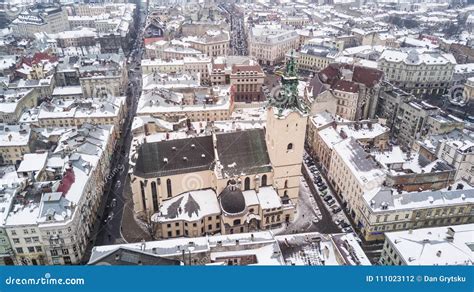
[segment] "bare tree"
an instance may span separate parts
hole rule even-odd
[[[151,210],[147,210],[146,212],[145,225],[147,231],[151,239],[152,240],[156,240],[156,233],[158,225],[155,221],[152,220],[153,211],[152,213]]]

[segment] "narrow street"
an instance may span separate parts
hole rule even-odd
[[[127,114],[122,125],[121,135],[115,146],[114,153],[110,167],[108,179],[104,191],[104,196],[99,209],[98,221],[92,231],[88,246],[83,259],[83,263],[87,263],[91,251],[94,246],[109,244],[122,243],[126,242],[122,236],[122,218],[125,208],[134,208],[127,201],[123,194],[127,184],[129,166],[128,159],[132,138],[131,127],[141,92],[141,62],[143,50],[143,34],[146,18],[146,9],[140,9],[140,2],[137,0],[138,14],[136,21],[136,37],[128,57],[129,81],[127,91]]]
[[[219,7],[225,11],[228,17],[230,24],[230,31],[231,29],[230,38],[230,43],[231,55],[239,55],[244,56],[248,55],[247,39],[245,30],[244,26],[244,22],[243,15],[235,10],[232,4],[221,4]]]

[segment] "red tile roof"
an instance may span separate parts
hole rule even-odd
[[[225,68],[225,64],[212,64],[212,69],[215,70],[219,70],[217,69],[224,70]]]
[[[261,73],[263,72],[260,66],[258,65],[233,65],[232,68],[232,73],[243,72],[256,71],[257,73]]]
[[[62,192],[64,197],[65,197],[70,188],[75,181],[75,177],[74,172],[72,168],[66,170],[66,173],[61,181],[61,182],[57,190],[57,192]]]
[[[352,80],[355,82],[364,84],[367,87],[371,88],[382,81],[384,75],[383,71],[373,68],[358,66],[354,66],[353,72],[353,76]]]
[[[162,37],[155,37],[151,38],[145,38],[144,40],[144,44],[146,45],[159,41],[165,39]]]
[[[342,79],[343,75],[341,71],[342,69],[346,69],[352,71],[352,81],[356,83],[363,84],[367,87],[371,88],[382,81],[384,75],[383,71],[373,68],[365,67],[361,66],[357,66],[349,64],[333,63],[328,66],[322,70],[318,73],[320,80],[324,83],[329,84],[333,87],[337,81]]]
[[[359,85],[356,83],[351,81],[343,80],[342,79],[335,82],[335,84],[331,87],[335,90],[337,90],[347,92],[357,93],[359,90]]]
[[[27,57],[23,58],[21,63],[23,64],[24,63],[30,66],[37,64],[44,60],[48,60],[50,62],[56,62],[58,59],[58,57],[47,54],[47,53],[38,52],[34,54],[33,57]]]

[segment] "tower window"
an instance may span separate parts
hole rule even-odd
[[[292,150],[293,148],[293,144],[291,143],[290,142],[287,146],[287,150]]]
[[[261,185],[262,187],[267,185],[267,175],[263,175],[261,181]]]
[[[167,189],[168,197],[172,197],[172,189],[171,180],[169,179],[167,179]]]

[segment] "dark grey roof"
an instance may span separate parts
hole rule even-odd
[[[197,214],[195,215],[199,215],[200,207],[198,203],[196,201],[190,193],[188,200],[185,204],[185,209],[184,211],[189,215],[187,216],[192,217],[192,214],[195,213]]]
[[[165,258],[146,252],[129,248],[119,247],[97,260],[88,264],[91,265],[179,265],[181,264],[179,260],[169,259]]]
[[[183,211],[188,214],[189,217],[192,217],[194,212],[197,216],[199,216],[199,212],[201,209],[200,205],[198,204],[191,194],[187,197],[187,200],[184,205],[184,210],[181,210],[181,205],[182,201],[184,198],[183,196],[168,206],[166,218],[171,219],[177,218]]]
[[[232,175],[243,173],[250,174],[263,172],[271,170],[271,167],[265,140],[265,133],[263,129],[255,129],[253,130],[240,131],[229,133],[224,133],[217,135],[217,149],[220,161],[224,171]]]
[[[319,95],[327,90],[327,89],[324,83],[320,80],[319,75],[320,74],[317,74],[311,79],[309,84],[313,91],[313,96],[311,97],[315,98]]]
[[[205,136],[203,137],[197,137],[151,143],[145,143],[140,146],[138,150],[138,157],[134,171],[135,175],[143,177],[155,177],[200,171],[208,169],[212,169],[215,158],[214,154],[212,136]],[[265,133],[263,129],[257,129],[253,130],[240,131],[229,133],[222,133],[217,135],[217,149],[220,161],[223,166],[223,171],[230,175],[234,175],[242,173],[251,174],[270,171],[271,167],[265,140]]]
[[[183,199],[183,197],[180,197],[179,199],[169,205],[167,211],[167,218],[171,219],[176,218],[177,218],[180,213],[180,206]]]
[[[234,185],[230,184],[222,191],[219,197],[220,203],[222,208],[224,212],[231,214],[235,214],[243,212],[246,206],[245,199],[242,192],[239,187]]]
[[[135,169],[135,174],[142,177],[155,177],[193,172],[211,169],[214,161],[214,156],[212,136],[207,136],[203,137],[197,137],[151,143],[145,143],[140,146],[138,150],[138,156]]]

